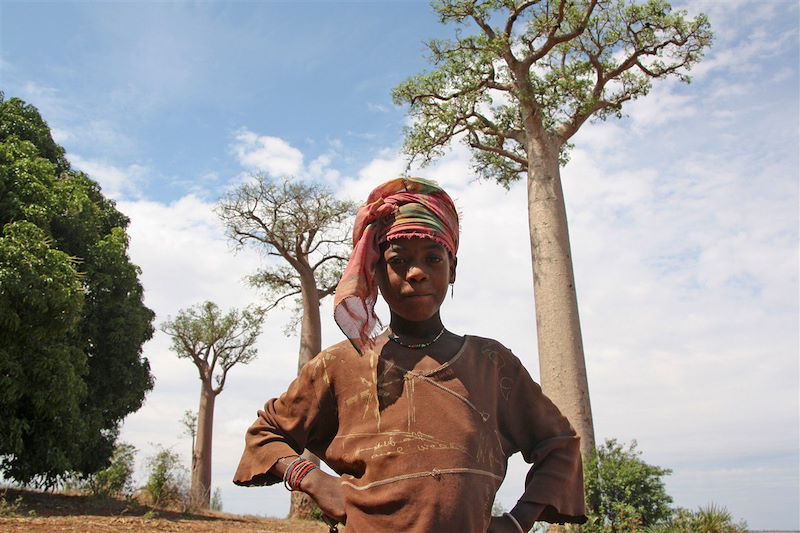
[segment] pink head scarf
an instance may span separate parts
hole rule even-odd
[[[366,346],[373,343],[382,326],[374,310],[378,292],[374,269],[380,259],[380,243],[391,240],[416,237],[429,238],[442,245],[454,258],[457,254],[459,225],[458,216],[455,206],[449,195],[434,182],[420,178],[411,177],[391,180],[375,188],[370,194],[366,203],[357,211],[353,234],[353,252],[336,290],[334,305],[334,319],[359,352]]]

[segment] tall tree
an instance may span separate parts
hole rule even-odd
[[[143,304],[143,290],[138,278],[140,271],[127,257],[128,238],[125,229],[130,222],[86,175],[71,169],[63,149],[53,141],[48,127],[35,108],[16,98],[7,99],[0,93],[0,306],[0,410],[4,413],[0,423],[0,470],[7,478],[51,486],[67,473],[90,474],[108,465],[122,419],[140,407],[153,382],[147,359],[141,356],[141,345],[152,336],[153,312]]]
[[[260,174],[250,182],[244,184],[220,201],[217,212],[227,228],[228,236],[240,246],[253,245],[271,257],[280,258],[285,264],[272,264],[249,278],[254,286],[266,289],[270,309],[290,298],[295,298],[300,324],[300,345],[298,361],[298,370],[322,350],[321,334],[320,301],[334,292],[348,255],[349,236],[347,223],[354,212],[355,207],[353,203],[336,199],[330,191],[321,185],[287,179],[275,180]],[[289,516],[293,518],[309,518],[314,507],[312,499],[301,493],[293,493]],[[306,451],[307,456],[318,463],[318,459]]]
[[[412,77],[394,89],[395,102],[409,105],[413,123],[407,130],[405,151],[427,163],[455,139],[461,139],[472,149],[475,172],[506,187],[525,176],[527,180],[528,209],[539,355],[543,388],[575,426],[582,439],[582,451],[585,458],[594,447],[594,435],[560,167],[570,146],[569,141],[589,118],[621,117],[624,103],[648,94],[653,79],[675,78],[688,83],[687,71],[699,60],[713,38],[705,15],[691,19],[662,0],[442,0],[432,3],[442,22],[457,25],[455,40],[429,42],[433,70]],[[477,29],[469,34],[468,24]]]
[[[223,390],[229,370],[237,364],[248,364],[257,357],[257,351],[253,346],[260,334],[264,316],[262,310],[247,308],[241,311],[234,309],[224,315],[215,303],[207,302],[179,311],[174,319],[169,319],[161,325],[161,330],[172,338],[171,348],[179,358],[189,359],[197,368],[201,384],[199,406],[195,420],[190,412],[184,414],[183,424],[188,430],[192,422],[196,421],[196,440],[193,433],[194,446],[192,459],[191,492],[192,502],[202,508],[208,508],[210,503],[213,424],[215,399]]]

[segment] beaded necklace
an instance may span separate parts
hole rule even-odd
[[[438,341],[445,331],[445,327],[443,326],[439,333],[431,340],[426,342],[411,344],[407,344],[400,341],[398,336],[396,335],[390,330],[389,335],[389,339],[403,347],[411,349],[420,349],[425,348],[433,344]]]

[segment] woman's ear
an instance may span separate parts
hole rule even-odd
[[[454,283],[456,279],[456,275],[457,259],[456,257],[452,257],[450,263],[450,284]]]

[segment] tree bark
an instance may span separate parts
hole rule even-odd
[[[216,397],[209,382],[201,381],[201,392],[198,412],[197,433],[192,461],[191,498],[192,504],[200,509],[207,509],[210,505],[211,476],[212,466],[212,444],[214,409]]]
[[[321,351],[321,332],[320,301],[313,271],[308,267],[307,271],[300,272],[303,313],[301,324],[300,341],[300,347],[298,359],[298,373],[301,368]]]
[[[543,390],[569,420],[581,438],[581,451],[585,460],[595,447],[594,432],[575,285],[565,204],[562,189],[557,148],[531,143],[529,151],[531,162],[528,169],[528,208],[533,269],[534,293],[541,380]]]
[[[313,272],[309,267],[307,271],[300,272],[302,296],[303,314],[301,323],[300,342],[300,347],[298,359],[298,370],[321,351],[321,333],[320,300]],[[292,492],[289,517],[295,519],[312,519],[312,513],[317,507],[313,500],[303,492]],[[320,466],[320,459],[306,449],[302,456]]]

